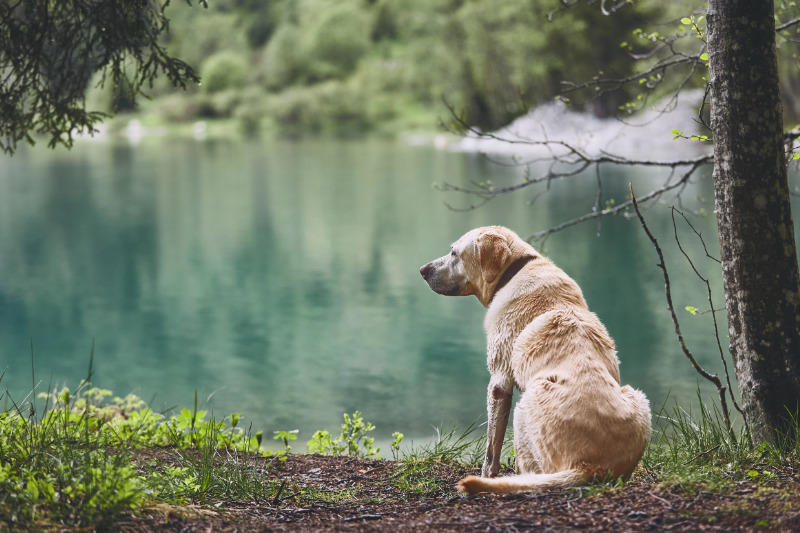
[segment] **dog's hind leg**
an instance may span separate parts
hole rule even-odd
[[[515,470],[517,474],[536,473],[541,473],[541,467],[537,458],[537,455],[528,438],[532,429],[526,419],[525,413],[520,409],[518,404],[514,414],[514,442],[515,464]]]

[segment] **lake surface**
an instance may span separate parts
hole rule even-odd
[[[435,427],[485,421],[486,365],[482,307],[475,298],[448,298],[433,294],[418,274],[420,265],[447,252],[449,244],[474,226],[503,224],[526,236],[591,210],[596,192],[594,173],[565,182],[524,191],[466,212],[449,209],[444,202],[463,207],[476,200],[432,188],[432,182],[470,183],[490,179],[498,185],[521,180],[521,170],[494,165],[480,155],[449,152],[385,141],[255,141],[251,142],[145,139],[136,146],[123,142],[79,142],[72,151],[22,148],[16,156],[0,158],[0,370],[6,370],[0,385],[18,400],[31,389],[31,341],[38,392],[63,383],[74,388],[87,372],[91,342],[95,342],[94,383],[120,396],[134,391],[157,409],[192,406],[195,388],[202,403],[218,417],[235,411],[268,435],[275,430],[299,429],[301,444],[317,429],[338,430],[344,412],[362,411],[382,440],[396,430],[417,441],[431,439]],[[618,344],[623,382],[644,390],[657,408],[669,394],[688,404],[696,397],[697,377],[679,349],[665,305],[662,277],[654,251],[636,219],[618,216],[580,225],[550,236],[542,250],[580,283],[591,309],[601,317]],[[707,310],[704,291],[675,247],[669,208],[658,204],[644,213],[669,257],[675,302],[689,343],[700,361],[714,371],[721,369],[707,314],[693,316],[682,309],[688,305]],[[709,178],[687,188],[682,202],[715,255],[713,196]],[[629,180],[642,193],[663,181],[663,175],[607,169],[603,198],[624,201]],[[713,281],[719,284],[718,266],[703,261],[697,241],[682,225],[683,240]],[[725,307],[719,289],[715,306]]]

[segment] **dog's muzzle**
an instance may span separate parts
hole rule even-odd
[[[434,269],[431,263],[427,263],[429,264],[423,265],[420,269],[420,273],[425,280],[428,281],[434,271]]]
[[[432,263],[428,263],[420,268],[420,273],[430,288],[435,292],[442,295],[451,296],[455,296],[461,293],[462,287],[450,281],[443,278],[440,271]]]

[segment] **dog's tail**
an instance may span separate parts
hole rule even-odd
[[[460,480],[456,487],[459,491],[473,494],[483,492],[503,494],[527,491],[538,491],[562,489],[586,484],[585,472],[579,468],[574,468],[559,472],[547,474],[525,474],[508,476],[496,478],[486,478],[474,476],[468,476]]]

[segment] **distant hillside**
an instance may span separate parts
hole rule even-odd
[[[247,133],[270,127],[290,136],[310,133],[357,134],[368,131],[390,132],[397,129],[435,128],[438,117],[448,118],[447,102],[469,123],[485,129],[500,128],[539,103],[551,100],[568,86],[564,82],[580,83],[598,77],[624,78],[652,63],[659,54],[642,57],[643,52],[664,47],[665,37],[681,31],[680,18],[691,13],[692,1],[669,2],[641,1],[624,4],[612,15],[604,15],[599,2],[590,2],[556,13],[561,1],[520,0],[216,0],[206,9],[177,1],[167,9],[172,24],[168,48],[199,70],[203,84],[187,93],[159,84],[151,90],[156,99],[144,106],[163,121],[182,122],[213,118],[235,118]],[[643,95],[660,97],[674,89],[689,74],[688,67],[664,82],[659,76],[609,92],[588,90],[568,95],[571,103],[607,117],[629,103],[633,109],[645,107]],[[126,102],[115,101],[110,89],[93,95],[93,101],[107,107],[114,101],[124,111]],[[686,85],[702,88],[704,72],[695,72]],[[696,37],[690,35],[688,45],[697,49]]]

